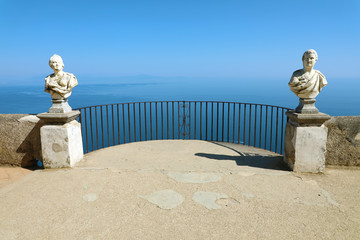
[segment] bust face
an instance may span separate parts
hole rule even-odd
[[[303,62],[303,66],[309,68],[309,67],[313,68],[316,62],[316,58],[315,54],[311,53],[310,54],[306,54],[304,57]]]
[[[61,59],[57,58],[52,58],[54,59],[50,59],[49,64],[51,68],[55,71],[61,71],[63,68],[63,63]]]

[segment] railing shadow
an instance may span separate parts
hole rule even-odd
[[[238,150],[224,144],[216,142],[212,142],[212,143],[229,149],[233,151],[239,155],[237,156],[220,154],[200,153],[195,153],[195,156],[203,157],[216,160],[230,160],[235,161],[238,166],[247,166],[266,169],[277,170],[290,171],[289,167],[283,162],[283,156],[281,155],[275,156],[277,155],[263,155],[252,153],[241,152]]]

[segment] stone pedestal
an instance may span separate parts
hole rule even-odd
[[[319,112],[319,111],[315,106],[315,102],[317,101],[313,98],[310,98],[306,99],[300,98],[299,100],[299,104],[296,109],[295,111],[296,113],[309,114],[318,114]]]
[[[291,111],[286,112],[288,119],[286,126],[285,135],[285,152],[284,159],[291,169],[296,172],[323,173],[325,169],[325,159],[327,135],[327,128],[322,124],[331,117],[328,115],[323,113],[311,114],[302,114]]]
[[[72,110],[69,104],[67,99],[56,100],[58,99],[52,99],[52,103],[53,103],[52,107],[49,109],[49,113],[67,113],[72,111]]]
[[[44,121],[45,125],[40,130],[41,143],[43,163],[45,168],[59,168],[72,167],[83,158],[83,148],[81,132],[81,124],[74,119],[81,113],[76,111],[65,113],[42,113],[37,116]]]

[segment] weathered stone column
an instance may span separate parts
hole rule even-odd
[[[80,111],[72,111],[72,110],[68,103],[68,98],[71,94],[72,90],[78,83],[76,77],[70,73],[62,72],[64,65],[61,57],[57,55],[53,55],[48,62],[50,66],[55,72],[45,78],[45,91],[51,94],[53,104],[47,113],[38,114],[37,117],[43,120],[44,124],[40,129],[41,145],[43,164],[45,168],[59,168],[72,167],[83,158],[83,148],[81,130],[81,124],[75,120],[80,115]]]
[[[288,121],[286,125],[285,136],[285,152],[284,159],[285,161],[293,171],[300,172],[319,173],[323,173],[325,169],[325,159],[327,135],[327,128],[322,124],[331,117],[328,115],[323,113],[311,114],[303,114],[292,111],[288,111],[286,114],[288,118]]]
[[[40,128],[41,145],[43,162],[45,168],[59,168],[72,167],[83,158],[83,148],[81,132],[81,124],[75,120],[80,113],[79,111],[73,111],[66,113],[44,113],[36,115],[45,122],[45,125]]]
[[[320,71],[313,69],[315,64],[318,59],[318,56],[315,50],[311,49],[305,52],[302,57],[303,64],[303,68],[294,72],[288,85],[292,91],[299,97],[299,104],[295,111],[290,111],[286,112],[288,119],[285,132],[285,148],[284,160],[292,170],[298,172],[323,173],[325,169],[325,159],[327,136],[327,128],[322,124],[330,118],[329,115],[322,113],[315,107],[316,97],[327,83],[325,76]]]

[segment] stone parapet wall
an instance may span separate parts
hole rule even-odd
[[[44,124],[36,116],[25,114],[0,114],[0,165],[9,165],[26,167],[30,167],[36,165],[36,159],[42,160],[41,152],[40,133],[40,127]],[[331,119],[324,124],[328,129],[326,160],[326,165],[360,166],[360,116],[338,116]]]
[[[0,165],[9,165],[27,167],[31,167],[37,164],[37,159],[41,160],[40,126],[41,128],[42,122],[37,117],[33,115],[23,114],[0,114]]]
[[[336,116],[327,121],[325,125],[328,129],[327,147],[326,158],[326,165],[356,166],[360,166],[360,116]]]

